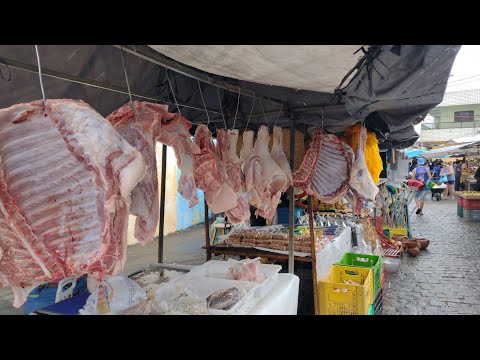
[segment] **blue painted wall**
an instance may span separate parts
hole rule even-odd
[[[185,200],[177,191],[177,198],[176,196],[177,206],[177,213],[176,230],[182,230],[196,224],[204,222],[204,192],[197,189],[197,195],[200,202],[192,208],[189,208],[189,201]],[[181,172],[178,168],[177,173],[177,185],[181,174]],[[210,218],[212,215],[210,212]]]

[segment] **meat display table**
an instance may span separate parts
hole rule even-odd
[[[245,306],[238,314],[241,315],[296,315],[297,313],[299,286],[299,279],[296,275],[288,274],[278,274],[278,278],[270,291],[262,298]],[[78,315],[80,309],[82,309],[86,302],[89,294],[85,294],[70,298],[42,309],[36,311],[35,315]],[[140,272],[135,272],[132,276]]]
[[[350,251],[352,247],[351,240],[352,239],[350,227],[346,227],[343,231],[323,248],[320,252],[316,254],[316,266],[318,280],[328,275],[329,268],[342,258],[344,253]],[[253,248],[235,247],[224,245],[209,246],[210,253],[220,255],[233,255],[252,258],[259,257],[277,260],[288,260],[288,252],[282,253],[274,250],[270,251],[260,250]],[[306,262],[312,262],[311,256],[294,256],[295,261]],[[357,236],[361,236],[361,234],[357,234]]]

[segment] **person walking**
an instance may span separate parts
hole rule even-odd
[[[455,182],[455,178],[454,169],[452,165],[452,163],[446,163],[443,167],[440,173],[440,177],[445,176],[447,177],[447,184],[446,182],[447,190],[447,197],[449,193],[451,197],[451,199],[455,200],[455,188],[454,190]]]
[[[425,166],[425,161],[422,157],[417,160],[417,167],[412,170],[412,176],[415,180],[420,181],[426,184],[427,180],[432,178],[431,172],[430,174],[429,166]],[[417,209],[416,214],[419,215],[423,215],[423,207],[424,207],[427,190],[427,187],[424,185],[423,187],[419,188],[415,196],[415,200],[417,205]]]
[[[459,160],[458,159],[454,167],[455,181],[455,191],[460,191],[461,179],[462,174],[463,170],[462,169],[463,161]]]

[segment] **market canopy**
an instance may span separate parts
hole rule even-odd
[[[444,157],[448,155],[464,154],[466,150],[470,148],[476,144],[478,144],[474,142],[469,142],[471,143],[466,143],[457,145],[449,146],[429,151],[423,153],[422,156],[423,157],[427,159],[438,158]]]
[[[105,116],[129,101],[126,72],[133,100],[169,103],[171,112],[179,112],[194,124],[207,123],[213,132],[222,127],[249,128],[255,129],[264,124],[290,127],[293,118],[297,128],[305,132],[308,127],[323,127],[330,133],[340,132],[359,122],[364,122],[368,129],[375,130],[380,141],[398,148],[411,146],[419,138],[412,124],[418,124],[430,110],[442,101],[450,71],[460,45],[388,45],[359,47],[355,45],[283,46],[226,46],[146,45],[119,46],[115,45],[40,45],[39,49],[46,96],[50,98],[70,98],[83,100]],[[0,69],[2,73],[0,107],[41,99],[35,50],[32,45],[4,46],[0,47]],[[125,72],[121,61],[124,54]]]

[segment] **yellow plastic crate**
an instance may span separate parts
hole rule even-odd
[[[373,274],[371,268],[363,268],[346,266],[332,265],[329,275],[318,282],[319,302],[321,315],[367,315],[371,304],[373,303]],[[356,285],[346,284],[347,279],[360,284]]]
[[[396,235],[407,236],[408,236],[408,232],[406,228],[383,228],[383,232],[387,237],[392,238]]]

